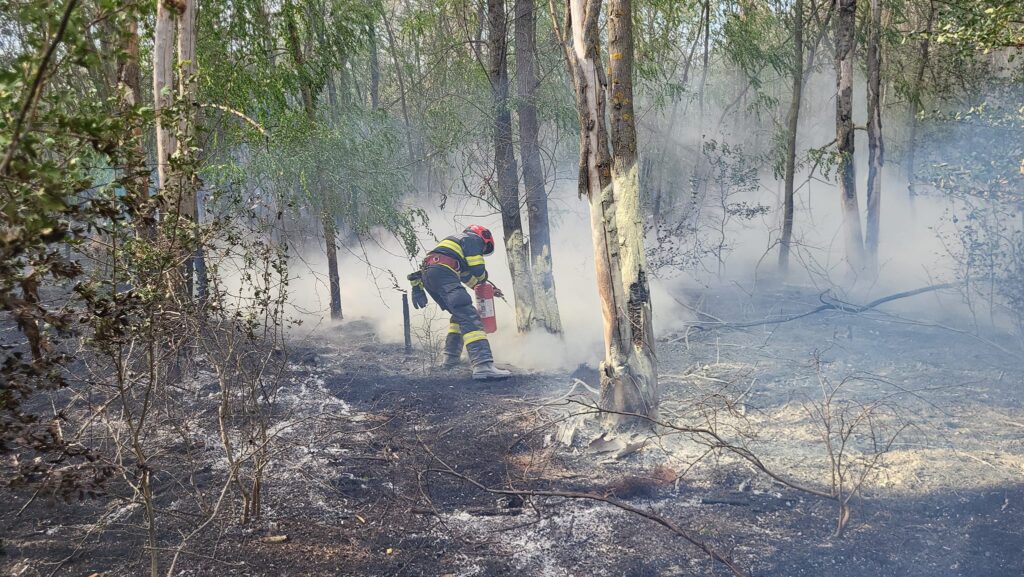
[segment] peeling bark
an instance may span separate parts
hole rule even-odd
[[[601,407],[609,411],[653,416],[657,414],[657,368],[654,346],[651,304],[643,245],[643,234],[632,88],[633,45],[630,0],[610,0],[608,21],[610,86],[603,76],[598,43],[598,23],[600,0],[570,0],[570,24],[572,47],[570,57],[581,127],[580,192],[589,197],[598,289],[602,304],[605,342],[605,358],[601,365]],[[636,425],[637,420],[610,412],[605,418],[612,425]],[[606,120],[606,87],[611,109]]]

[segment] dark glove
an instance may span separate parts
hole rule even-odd
[[[414,286],[412,290],[412,300],[414,308],[418,309],[426,307],[428,304],[428,298],[426,293],[422,286]]]
[[[414,308],[418,309],[426,307],[428,304],[428,298],[423,286],[421,271],[417,271],[407,276],[412,286],[412,300]]]

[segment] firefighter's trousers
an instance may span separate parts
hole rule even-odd
[[[473,299],[463,286],[457,273],[444,265],[430,265],[424,269],[422,278],[425,289],[435,302],[444,310],[451,313],[451,318],[444,351],[446,365],[450,366],[456,364],[461,356],[462,347],[465,346],[471,362],[475,366],[494,361],[492,352],[477,311],[473,304]]]

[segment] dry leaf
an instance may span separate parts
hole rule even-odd
[[[626,443],[622,439],[615,437],[608,437],[606,433],[602,433],[600,436],[592,440],[588,445],[589,450],[598,453],[610,452],[622,450],[626,447]]]

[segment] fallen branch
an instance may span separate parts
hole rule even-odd
[[[714,560],[724,565],[737,577],[747,576],[735,563],[718,552],[705,542],[695,537],[668,519],[653,512],[644,510],[612,498],[593,493],[566,491],[516,489],[497,489],[489,487],[455,470],[435,454],[424,443],[423,447],[430,456],[441,465],[441,469],[428,469],[419,473],[419,478],[428,473],[437,473],[454,477],[472,485],[480,490],[491,494],[526,497],[550,497],[598,501],[642,517],[661,525],[698,548]]]
[[[570,403],[578,404],[591,409],[593,414],[611,414],[639,419],[647,422],[657,427],[661,427],[680,433],[695,435],[701,437],[704,444],[713,450],[721,450],[729,452],[743,459],[767,476],[786,487],[818,497],[831,500],[837,500],[837,496],[832,493],[814,488],[800,483],[772,470],[748,448],[728,441],[711,428],[678,425],[638,413],[625,411],[617,411],[606,409],[577,400],[569,400]]]
[[[863,305],[858,305],[837,300],[825,302],[824,297],[829,291],[822,292],[819,298],[823,304],[811,310],[804,312],[771,319],[739,323],[721,322],[708,322],[698,321],[689,325],[693,328],[701,330],[710,330],[716,328],[747,328],[766,325],[779,324],[796,320],[824,311],[831,310],[847,313],[856,314],[868,311],[888,302],[921,294],[956,287],[961,283],[943,283],[897,293],[880,298]],[[670,340],[671,343],[677,342],[686,338],[683,336]]]

